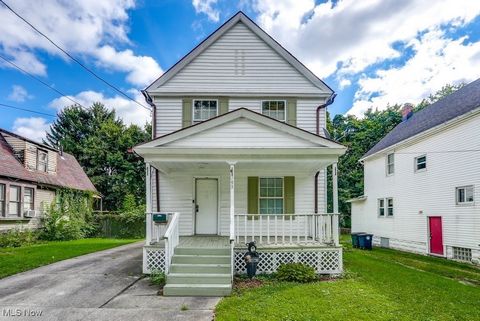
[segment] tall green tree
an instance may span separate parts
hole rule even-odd
[[[370,109],[365,112],[361,119],[351,115],[336,115],[332,120],[328,114],[327,121],[327,128],[333,139],[343,144],[348,147],[347,152],[339,158],[338,171],[339,210],[343,218],[343,225],[348,227],[350,223],[350,216],[351,212],[350,203],[346,202],[349,199],[362,195],[364,191],[364,177],[363,166],[359,161],[362,156],[385,136],[389,132],[402,121],[401,110],[401,105],[392,105],[383,110],[376,110]],[[415,106],[414,111],[417,112],[435,102],[461,88],[464,84],[458,85],[447,85]],[[332,203],[331,186],[329,186],[329,210],[332,211]],[[327,181],[331,184],[331,178]],[[327,174],[331,177],[331,172]]]
[[[104,209],[115,210],[121,207],[126,196],[133,195],[138,204],[145,202],[145,167],[142,159],[129,152],[129,148],[150,138],[151,126],[146,124],[144,128],[134,125],[127,126],[116,115],[115,110],[110,110],[100,103],[94,103],[90,108],[84,109],[78,106],[70,106],[60,112],[47,137],[45,143],[56,148],[62,147],[65,152],[74,155],[100,193],[103,195]]]

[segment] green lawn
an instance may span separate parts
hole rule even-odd
[[[319,282],[305,285],[276,282],[223,299],[216,308],[216,320],[323,320],[366,320],[370,321],[391,320],[420,320],[424,321],[463,320],[480,320],[480,269],[472,266],[436,258],[417,255],[385,249],[375,249],[371,252],[352,249],[347,245],[344,251],[344,264],[347,272],[345,278],[337,281]]]
[[[55,242],[46,242],[34,245],[15,248],[0,248],[0,278],[55,262],[85,254],[107,249],[137,241],[129,239],[93,239],[84,239],[71,241]]]

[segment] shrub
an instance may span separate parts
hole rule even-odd
[[[300,263],[289,263],[285,264],[281,264],[277,270],[276,277],[279,280],[283,281],[305,283],[312,282],[318,279],[318,278],[313,267]]]
[[[161,286],[165,285],[166,281],[166,277],[164,273],[159,271],[152,271],[152,272],[150,275],[150,283],[154,285],[158,285]]]
[[[14,229],[1,233],[0,234],[0,247],[18,247],[32,244],[37,243],[38,239],[39,232],[35,230],[27,229],[22,230],[18,229]]]

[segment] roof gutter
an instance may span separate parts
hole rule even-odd
[[[320,136],[320,118],[319,114],[321,109],[325,108],[333,103],[337,95],[336,93],[332,93],[325,103],[318,106],[316,112],[316,134]],[[318,213],[318,180],[320,172],[321,171],[317,171],[314,177],[314,213]]]
[[[141,91],[144,97],[146,102],[152,107],[152,139],[156,139],[156,124],[156,114],[157,116],[156,106],[154,103],[152,98],[147,91],[148,90],[143,90]],[[158,169],[155,168],[155,185],[156,203],[156,207],[158,213],[160,210],[160,194],[159,173]],[[138,155],[136,152],[134,153]]]
[[[337,95],[336,93],[332,93],[325,103],[318,106],[316,112],[316,134],[319,135],[320,135],[320,110],[324,108],[325,108],[333,103]]]

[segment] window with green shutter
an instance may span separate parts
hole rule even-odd
[[[284,177],[248,177],[248,202],[247,206],[248,210],[248,214],[295,214],[295,178],[292,176],[286,176]]]

